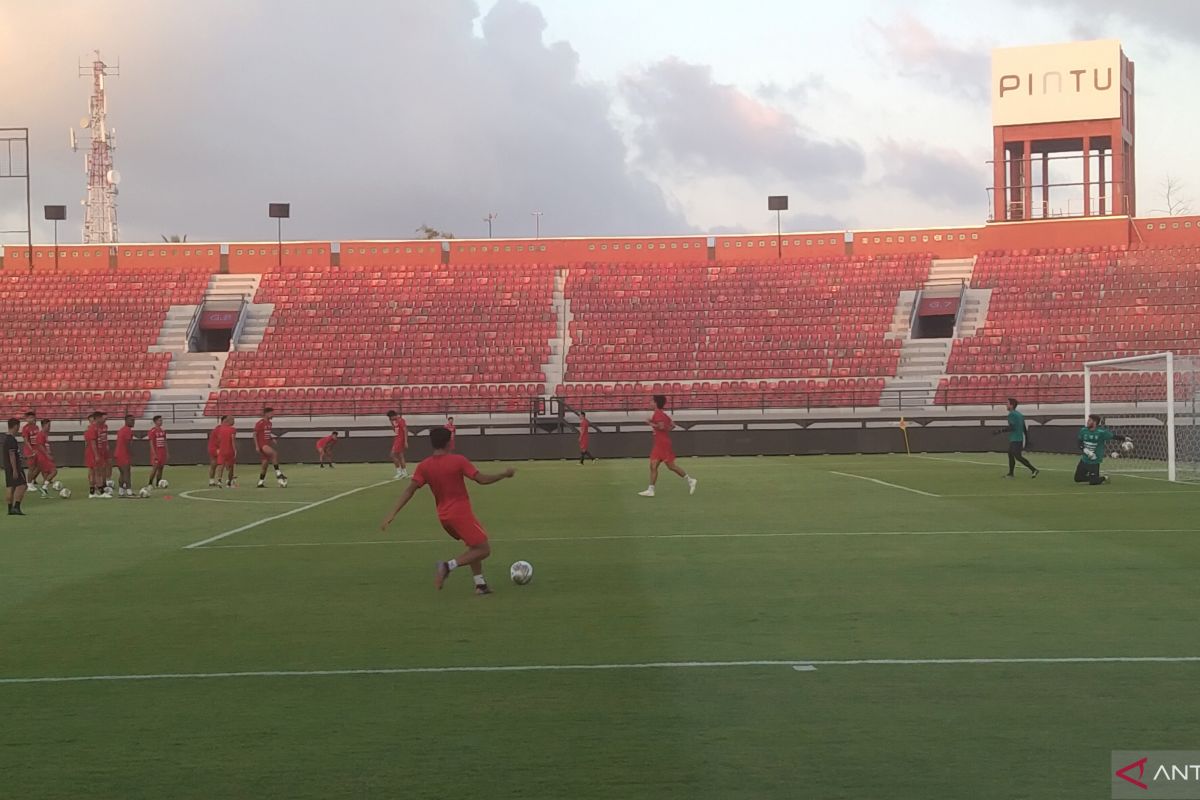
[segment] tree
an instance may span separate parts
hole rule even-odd
[[[1164,208],[1160,209],[1152,209],[1151,213],[1172,216],[1178,216],[1190,214],[1192,210],[1192,199],[1186,191],[1186,187],[1183,181],[1167,173],[1162,185]]]
[[[187,242],[187,235],[171,234],[173,235],[162,235],[161,238],[166,243],[174,243],[178,244]]]
[[[414,230],[423,238],[428,240],[439,239],[451,239],[455,238],[453,233],[446,231],[441,231],[428,225],[423,223]]]

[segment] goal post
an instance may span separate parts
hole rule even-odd
[[[1194,359],[1165,352],[1154,354],[1094,361],[1084,363],[1084,416],[1099,414],[1112,431],[1132,438],[1132,447],[1112,447],[1107,471],[1177,481],[1200,481],[1200,431],[1197,412],[1198,362]]]

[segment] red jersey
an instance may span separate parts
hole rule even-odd
[[[152,460],[159,461],[165,460],[167,451],[167,446],[166,442],[167,436],[164,428],[156,426],[150,429],[147,436],[150,444]]]
[[[262,418],[255,424],[254,431],[254,437],[256,449],[261,450],[266,446],[271,445],[274,437],[272,432],[273,424],[270,419]]]
[[[337,437],[330,435],[322,438],[317,441],[316,446],[319,451],[324,450],[337,441]]]
[[[208,449],[210,453],[215,454],[218,447],[217,443],[219,432],[223,426],[219,425],[210,432],[208,439]]]
[[[236,433],[236,429],[232,426],[226,425],[221,425],[214,430],[212,435],[215,441],[218,452],[233,454]]]
[[[431,455],[419,464],[413,476],[413,483],[419,487],[429,485],[434,495],[437,505],[437,513],[440,519],[451,519],[458,515],[471,513],[470,499],[465,484],[465,478],[474,478],[480,473],[466,457],[456,454]]]
[[[21,434],[24,441],[24,454],[27,459],[34,454],[34,441],[40,429],[37,423],[31,422],[23,426],[21,430]]]
[[[407,436],[407,423],[403,418],[398,416],[392,420],[392,425],[396,438],[403,438]]]
[[[585,418],[581,418],[579,425],[579,443],[581,449],[587,449],[589,438],[590,422]]]
[[[39,428],[38,432],[33,439],[33,445],[35,453],[48,457],[51,455],[51,447],[48,432]]]
[[[117,461],[121,461],[128,462],[131,458],[130,447],[134,434],[134,429],[128,426],[124,426],[118,430],[116,444],[115,457]]]
[[[107,458],[110,451],[110,444],[108,434],[108,429],[107,424],[98,425],[97,435],[96,439],[101,455]]]
[[[85,452],[90,455],[95,451],[101,452],[99,446],[99,426],[93,423],[89,425],[84,434]]]
[[[670,446],[670,431],[673,427],[673,422],[670,416],[665,413],[662,409],[656,409],[651,418],[651,423],[653,427],[654,444],[657,446],[661,444]]]

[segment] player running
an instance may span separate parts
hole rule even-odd
[[[43,482],[37,487],[42,497],[48,497],[48,489],[56,487],[58,470],[52,456],[51,446],[49,440],[51,425],[51,419],[42,419],[39,430],[33,440],[34,456],[37,460],[37,471],[41,474]]]
[[[394,437],[390,452],[392,460],[396,468],[395,479],[402,479],[408,476],[406,458],[406,452],[408,445],[408,433],[407,424],[403,417],[395,409],[386,413],[394,433]]]
[[[1103,421],[1098,414],[1090,414],[1087,420],[1086,426],[1080,429],[1077,440],[1081,450],[1081,458],[1075,471],[1074,483],[1088,483],[1093,486],[1108,483],[1110,478],[1100,473],[1100,466],[1105,456],[1106,443],[1114,440],[1123,442],[1129,441],[1129,437],[1115,434],[1103,426]]]
[[[114,456],[115,463],[119,473],[118,497],[133,497],[134,493],[132,489],[132,456],[131,447],[134,436],[135,417],[127,414],[124,418],[124,424],[118,431]]]
[[[151,469],[147,487],[153,490],[163,478],[168,459],[167,435],[163,425],[163,419],[162,415],[155,415],[152,420],[153,425],[147,435],[150,446],[150,463]]]
[[[1008,457],[1008,472],[1004,477],[1013,479],[1016,463],[1020,463],[1031,471],[1031,477],[1036,478],[1041,472],[1023,456],[1023,451],[1027,443],[1027,425],[1023,413],[1017,410],[1019,403],[1017,399],[1009,397],[1007,401],[1008,414],[1007,419],[1007,426],[997,431],[995,435],[1005,433],[1009,434]]]
[[[456,427],[454,421],[454,417],[448,415],[445,427],[450,433],[450,438],[448,448],[451,452],[456,450]]]
[[[676,460],[669,433],[674,427],[673,419],[664,411],[667,399],[665,395],[653,395],[653,401],[655,410],[648,423],[653,430],[653,445],[650,457],[650,483],[647,489],[639,493],[640,496],[651,497],[656,496],[656,485],[660,464],[665,464],[669,470],[686,480],[690,494],[694,494],[698,481],[690,476],[676,465]]]
[[[39,473],[35,457],[33,443],[39,429],[35,412],[31,410],[24,413],[20,433],[23,444],[22,454],[27,471],[27,485],[36,485],[36,479]]]
[[[474,577],[475,593],[479,595],[491,594],[490,589],[483,574],[482,562],[492,554],[487,534],[473,512],[464,479],[469,479],[481,485],[492,484],[515,476],[515,470],[510,468],[499,474],[482,474],[466,457],[450,452],[451,431],[443,427],[432,429],[430,436],[434,453],[418,465],[409,484],[391,512],[381,525],[381,530],[386,530],[397,515],[420,488],[429,485],[436,501],[438,518],[444,530],[453,538],[462,541],[468,549],[458,558],[436,564],[435,587],[440,590],[451,572],[462,566],[469,566]]]
[[[3,459],[6,489],[5,493],[8,510],[8,515],[24,516],[21,506],[27,487],[27,482],[22,445],[18,438],[21,426],[21,420],[14,417],[7,420],[7,432],[0,447],[0,455]]]
[[[287,488],[287,478],[280,469],[278,455],[274,445],[276,438],[273,432],[273,422],[274,410],[270,407],[264,407],[261,419],[255,424],[254,431],[255,446],[260,458],[260,474],[256,488],[265,488],[265,481],[268,465],[273,466],[276,479],[281,488]]]
[[[226,480],[225,487],[236,488],[236,478],[235,471],[237,458],[236,443],[236,430],[233,417],[227,414],[221,418],[221,423],[214,431],[212,436],[214,440],[218,464],[216,476],[217,484],[220,488],[222,478]]]
[[[339,433],[335,431],[329,435],[318,440],[316,444],[316,448],[319,455],[319,467],[323,469],[327,466],[332,469],[335,466],[333,462],[333,450],[339,439]]]
[[[596,460],[595,456],[591,454],[589,447],[590,435],[590,423],[584,411],[578,412],[579,420],[579,444],[580,456],[579,463],[582,465],[587,458],[594,462]]]
[[[218,425],[213,428],[209,435],[207,445],[207,450],[209,457],[210,468],[208,485],[211,487],[220,487],[220,482],[217,476],[219,465],[217,441],[219,428],[224,424],[227,417],[223,415],[219,418]]]

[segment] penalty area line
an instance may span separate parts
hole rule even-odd
[[[282,670],[53,676],[0,678],[0,685],[73,683],[82,682],[120,682],[254,678],[287,678],[427,675],[463,673],[515,673],[660,670],[776,667],[788,667],[797,671],[814,671],[819,667],[889,666],[1064,665],[1127,664],[1159,664],[1200,663],[1200,656],[1112,656],[1108,657],[1007,657],[985,658],[935,658],[929,659],[897,658],[815,660],[807,659],[723,661],[679,661],[545,665],[443,666],[309,670]]]
[[[305,501],[279,500],[272,500],[268,499],[260,500],[243,500],[205,497],[199,496],[199,492],[211,490],[189,490],[178,494],[178,497],[189,500],[198,501],[233,504],[262,505],[305,505]],[[214,489],[210,491],[218,491]]]
[[[309,503],[276,515],[269,516],[202,540],[185,545],[183,549],[196,549],[231,536],[277,520],[282,519],[361,492],[393,483],[393,479],[388,479],[365,486],[358,487],[321,500]]]
[[[936,498],[940,498],[941,495],[936,494],[865,476],[837,471],[830,471],[833,475],[867,481],[880,485],[896,489],[927,497]]]

